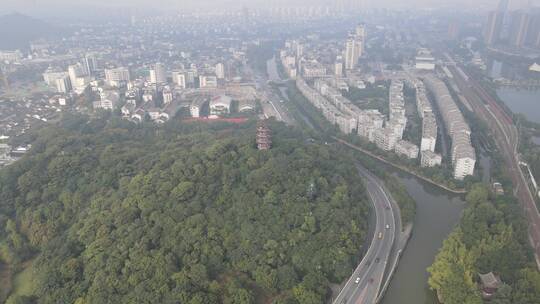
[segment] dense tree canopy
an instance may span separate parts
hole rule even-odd
[[[270,300],[276,303],[322,303],[327,296],[329,283],[343,280],[355,266],[366,229],[367,205],[358,175],[351,160],[329,146],[305,141],[300,134],[278,123],[270,123],[274,136],[274,148],[268,151],[258,151],[254,144],[254,123],[237,126],[222,124],[201,125],[171,122],[161,127],[139,126],[113,119],[92,119],[77,116],[64,119],[59,125],[36,132],[31,152],[21,160],[0,171],[0,262],[16,266],[27,259],[34,259],[35,302],[42,303],[251,303]],[[30,301],[26,299],[10,299],[14,303]]]
[[[428,269],[430,273],[429,284],[431,288],[435,289],[446,304],[470,304],[483,303],[480,292],[478,274],[492,272],[497,273],[505,284],[496,294],[493,303],[512,303],[529,304],[540,303],[540,276],[532,261],[532,254],[528,245],[525,222],[521,217],[518,205],[512,197],[503,197],[491,198],[486,188],[478,184],[471,189],[466,198],[469,205],[465,210],[462,218],[458,226],[444,243],[432,266]]]

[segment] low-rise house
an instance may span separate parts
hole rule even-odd
[[[483,274],[479,274],[480,282],[480,288],[482,292],[482,297],[487,300],[487,299],[491,299],[493,296],[502,285],[503,284],[499,276],[493,273],[494,272],[488,272],[490,273]]]
[[[423,150],[425,151],[421,151],[421,167],[431,167],[440,166],[442,162],[442,157],[441,155],[436,153],[429,150]]]
[[[256,110],[255,102],[251,100],[242,100],[238,102],[238,111],[242,113],[247,112],[252,112]]]
[[[190,108],[190,112],[191,116],[195,118],[199,118],[202,107],[208,102],[208,97],[206,96],[196,96],[191,103]]]

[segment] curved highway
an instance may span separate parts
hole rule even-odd
[[[333,302],[335,304],[367,304],[375,303],[379,297],[380,290],[385,276],[389,258],[395,243],[398,238],[401,228],[396,225],[399,212],[396,207],[392,202],[390,196],[385,190],[380,180],[364,168],[359,166],[358,169],[360,174],[364,179],[367,192],[372,202],[376,220],[374,234],[371,244],[364,257]]]

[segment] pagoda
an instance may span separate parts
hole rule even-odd
[[[267,150],[271,148],[272,141],[271,136],[271,131],[266,124],[265,121],[259,121],[257,124],[257,128],[256,141],[258,150]]]

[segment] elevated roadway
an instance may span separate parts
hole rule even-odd
[[[386,274],[389,267],[394,264],[395,259],[392,256],[392,252],[399,242],[399,237],[401,230],[401,222],[397,206],[379,179],[362,167],[358,166],[359,173],[363,178],[368,195],[372,203],[375,217],[375,227],[373,236],[370,246],[365,255],[333,302],[335,304],[366,304],[376,303],[379,299],[382,288],[386,283],[389,278]]]

